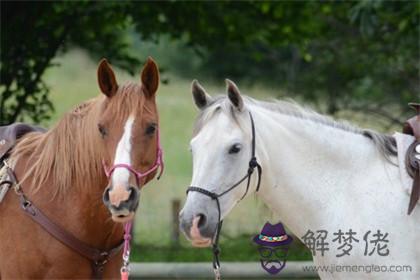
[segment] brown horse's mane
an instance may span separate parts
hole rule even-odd
[[[123,125],[123,121],[137,108],[139,104],[144,104],[144,96],[141,85],[133,83],[127,83],[119,87],[115,96],[108,100],[104,95],[99,96],[83,103],[64,115],[60,121],[46,133],[31,133],[26,136],[17,144],[12,153],[11,158],[18,163],[19,159],[27,157],[27,163],[24,169],[24,176],[18,179],[23,183],[30,178],[32,185],[31,190],[35,192],[47,183],[54,186],[53,197],[64,192],[70,188],[76,187],[90,189],[101,183],[101,178],[105,177],[102,165],[102,159],[105,153],[98,130],[98,118],[106,101],[108,104],[107,109],[114,123]]]

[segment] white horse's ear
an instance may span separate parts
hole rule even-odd
[[[237,108],[241,112],[244,106],[243,100],[241,96],[240,92],[238,88],[234,82],[228,79],[226,79],[226,89],[228,96],[229,99],[235,108]]]
[[[211,103],[212,99],[212,98],[199,83],[196,79],[192,83],[191,87],[193,98],[194,101],[197,107],[201,110],[203,109]]]

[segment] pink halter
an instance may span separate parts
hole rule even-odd
[[[159,180],[164,170],[163,153],[163,149],[161,148],[160,139],[160,132],[158,127],[157,134],[157,156],[156,160],[154,164],[150,169],[143,173],[139,171],[136,171],[131,165],[122,163],[120,164],[116,164],[112,166],[108,169],[103,159],[102,164],[106,175],[109,179],[116,168],[125,168],[136,176],[137,184],[140,185],[140,180],[141,178],[146,176],[153,172],[160,167],[160,172],[157,178]]]

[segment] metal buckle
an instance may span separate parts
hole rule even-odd
[[[103,252],[100,254],[101,258],[96,261],[95,260],[95,265],[99,267],[103,266],[108,262],[108,258],[109,256],[108,252]]]
[[[23,196],[24,195],[23,192],[22,188],[20,184],[21,183],[16,183],[13,188],[16,194],[20,196]]]
[[[124,254],[122,258],[123,258],[124,263],[129,263],[129,261],[130,251],[128,250],[127,249],[126,254]]]
[[[129,262],[130,252],[128,249],[125,254],[124,253],[122,257],[123,261],[123,265],[120,270],[121,273],[129,273],[130,271]]]
[[[28,200],[25,198],[23,198],[22,202],[21,206],[22,205],[23,210],[27,210],[28,208],[32,206],[32,203]]]
[[[217,266],[212,270],[214,270],[215,280],[219,280],[221,279],[220,266],[216,264],[215,266]]]
[[[33,216],[37,215],[33,207],[32,206],[32,202],[26,198],[26,197],[22,192],[20,195],[20,203],[23,210]]]
[[[130,271],[130,270],[129,266],[123,265],[120,270],[120,273],[129,273]]]

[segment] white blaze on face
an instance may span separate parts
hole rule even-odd
[[[125,124],[123,134],[117,146],[114,161],[114,165],[119,164],[124,164],[131,165],[131,151],[132,147],[131,138],[132,128],[134,121],[134,117],[130,116],[127,120]],[[116,168],[112,175],[112,183],[114,187],[123,186],[128,186],[129,182],[130,172],[125,168]]]

